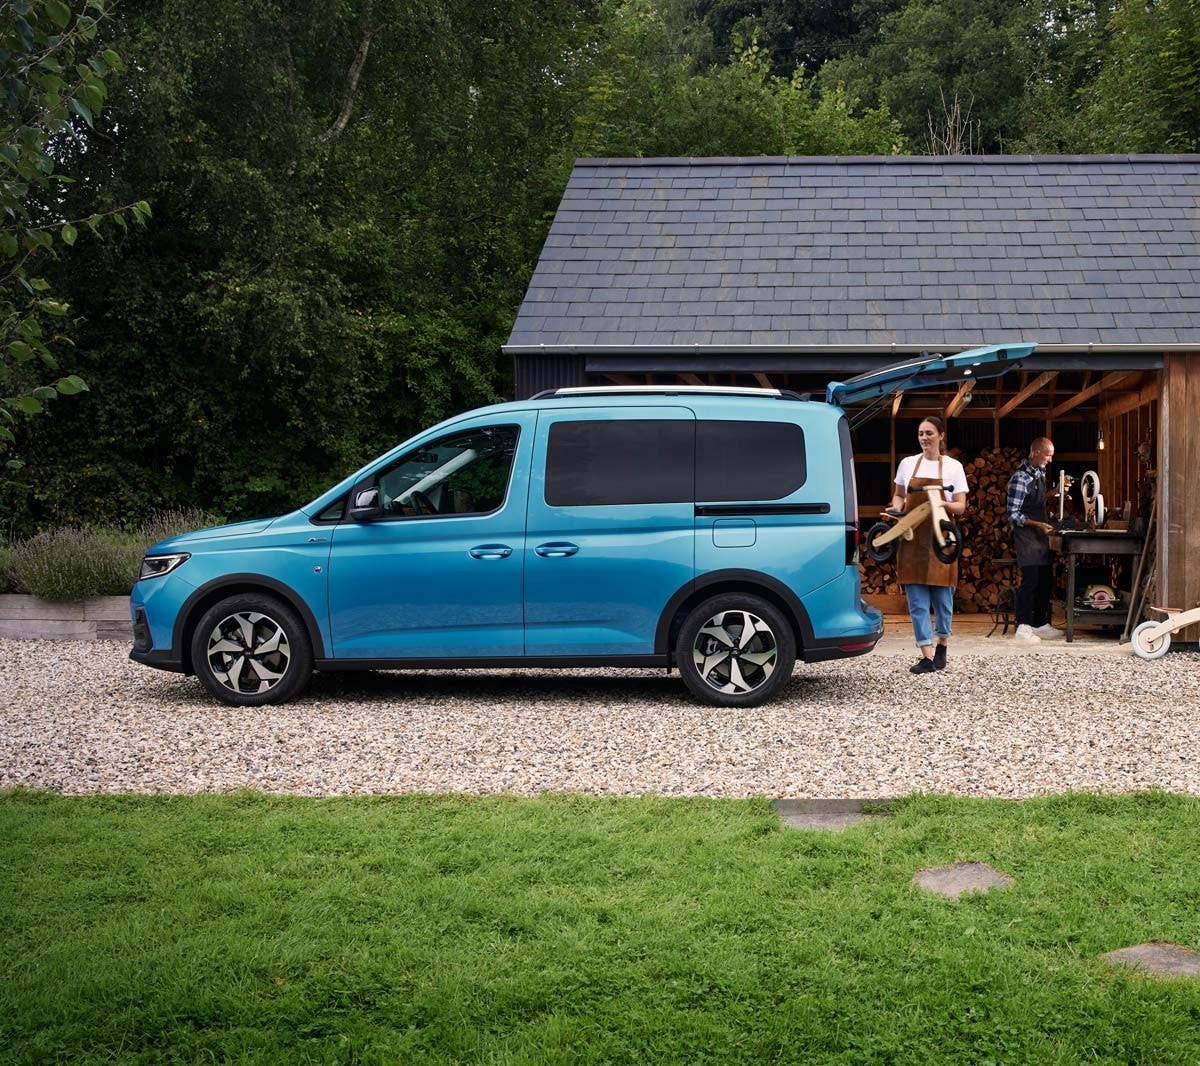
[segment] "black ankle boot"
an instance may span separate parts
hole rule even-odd
[[[947,652],[947,646],[939,644],[935,648],[933,659],[933,665],[935,670],[942,670],[946,668]]]
[[[922,657],[914,665],[910,667],[910,673],[919,674],[933,672],[936,668],[933,660]]]

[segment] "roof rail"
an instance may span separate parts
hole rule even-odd
[[[614,386],[581,386],[542,390],[529,399],[565,398],[583,396],[626,395],[723,395],[752,396],[778,399],[801,400],[801,396],[793,391],[770,388],[730,386],[662,385],[646,385]]]

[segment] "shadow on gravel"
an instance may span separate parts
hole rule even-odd
[[[412,671],[316,672],[304,693],[288,705],[300,707],[313,702],[393,703],[405,701],[483,703],[580,704],[645,703],[663,706],[705,706],[690,696],[677,675],[660,671],[596,673],[569,671]],[[165,708],[226,707],[208,694],[194,677],[169,675],[144,681],[143,696]],[[773,703],[830,698],[835,688],[831,678],[795,675]],[[712,712],[721,713],[725,708],[711,707]]]

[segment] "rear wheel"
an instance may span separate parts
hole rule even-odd
[[[880,547],[875,546],[878,538],[893,528],[891,524],[884,522],[879,522],[872,525],[868,530],[864,539],[864,546],[870,558],[876,562],[881,563],[889,561],[893,558],[897,550],[898,540],[894,540]]]
[[[941,563],[949,564],[958,559],[961,552],[963,540],[961,531],[957,525],[949,520],[943,519],[940,524],[944,544],[940,543],[935,536],[933,540],[933,550],[935,555]]]
[[[209,608],[195,627],[191,641],[192,663],[197,676],[208,691],[226,703],[245,706],[284,702],[298,694],[308,682],[313,668],[312,647],[306,628],[293,609],[278,599],[264,594],[246,593],[228,597]]]
[[[756,706],[772,698],[791,677],[796,655],[795,638],[791,626],[777,608],[767,601],[751,594],[729,593],[712,597],[698,605],[687,617],[679,634],[676,649],[676,664],[688,689],[701,701],[722,706]]]

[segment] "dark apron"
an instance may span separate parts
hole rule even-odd
[[[1014,547],[1018,567],[1045,565],[1052,563],[1053,557],[1048,541],[1047,534],[1041,530],[1025,526],[1013,526]],[[1044,476],[1034,478],[1031,488],[1022,504],[1021,511],[1028,521],[1048,522],[1046,483]]]
[[[955,588],[958,582],[958,561],[948,564],[940,562],[933,553],[932,528],[930,521],[925,521],[913,530],[913,540],[899,540],[897,568],[898,581],[901,585],[918,584]],[[928,495],[920,489],[933,486],[942,486],[942,461],[939,457],[937,478],[911,478],[906,490],[905,514],[928,501]]]

